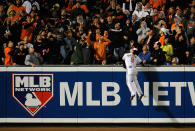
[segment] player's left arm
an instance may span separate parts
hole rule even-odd
[[[124,54],[124,56],[122,58],[123,62],[122,60],[123,69],[124,67],[126,70],[125,58],[126,54]]]
[[[137,63],[143,66],[145,66],[142,60],[137,56],[136,55],[137,59]]]
[[[126,54],[124,54],[124,56],[122,58],[123,61],[125,61]]]

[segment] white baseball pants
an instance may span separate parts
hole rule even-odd
[[[143,94],[140,86],[137,79],[137,75],[135,74],[128,74],[127,72],[126,78],[126,82],[129,89],[131,93],[131,96],[135,95],[136,93],[140,96]],[[133,85],[134,83],[135,85],[136,86]]]

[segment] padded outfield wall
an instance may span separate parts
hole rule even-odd
[[[139,73],[137,78],[144,93],[143,101],[139,101],[136,97],[133,101],[129,101],[130,95],[129,89],[126,84],[126,73],[124,68],[120,67],[32,67],[0,67],[0,123],[195,123],[195,67],[138,67]]]

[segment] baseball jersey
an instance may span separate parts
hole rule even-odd
[[[142,60],[136,55],[135,55],[131,53],[127,53],[125,54],[124,54],[123,58],[122,58],[125,62],[128,73],[129,74],[136,74],[137,70],[136,69],[136,65],[140,63],[141,63]]]

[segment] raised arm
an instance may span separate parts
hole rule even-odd
[[[103,37],[104,41],[105,41],[104,44],[107,45],[111,43],[111,40],[107,39],[109,38]]]
[[[90,30],[87,37],[87,43],[93,45],[94,43],[94,42],[90,40],[90,37],[92,33]]]

